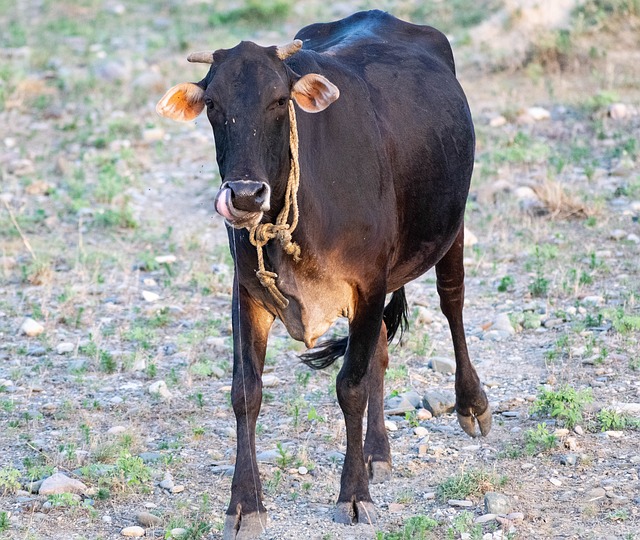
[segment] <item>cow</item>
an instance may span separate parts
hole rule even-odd
[[[230,49],[193,53],[187,60],[211,65],[201,82],[179,84],[168,90],[155,107],[161,116],[188,122],[205,110],[213,130],[217,162],[222,182],[215,199],[215,209],[225,219],[235,270],[232,300],[232,319],[234,356],[231,401],[237,424],[237,455],[223,537],[227,539],[255,538],[266,528],[266,515],[256,457],[255,427],[262,400],[262,378],[269,331],[278,317],[292,337],[312,349],[301,359],[319,369],[344,356],[336,381],[337,397],[345,419],[347,444],[334,518],[339,523],[375,523],[376,514],[368,483],[385,481],[391,474],[391,454],[384,423],[383,381],[388,362],[388,342],[405,326],[408,308],[403,286],[435,266],[441,309],[449,323],[456,359],[455,385],[457,421],[468,435],[487,434],[492,426],[488,401],[468,354],[462,314],[464,294],[463,240],[465,207],[474,161],[475,135],[468,103],[456,76],[452,50],[445,36],[432,27],[410,24],[381,11],[367,11],[334,22],[314,24],[301,29],[289,45],[264,47],[245,41]],[[348,336],[317,343],[337,318],[348,319]],[[363,414],[368,414],[363,446]]]

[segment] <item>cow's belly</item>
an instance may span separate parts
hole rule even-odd
[[[325,281],[298,279],[288,287],[286,283],[279,285],[280,290],[289,300],[289,307],[282,309],[278,309],[278,314],[291,337],[299,341],[303,341],[308,348],[314,347],[319,337],[321,337],[339,317],[348,317],[353,311],[353,294],[350,286],[345,281]]]

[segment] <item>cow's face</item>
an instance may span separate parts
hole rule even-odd
[[[322,111],[339,97],[338,88],[320,74],[310,74],[300,77],[285,64],[283,49],[274,47],[263,48],[249,42],[243,42],[234,48],[197,56],[198,60],[213,64],[207,76],[198,83],[182,83],[170,89],[157,105],[158,114],[175,120],[188,121],[198,116],[205,108],[214,133],[217,157],[222,183],[215,200],[216,211],[232,226],[238,228],[254,226],[262,220],[264,213],[271,209],[272,199],[281,200],[290,167],[288,103],[293,98],[302,110],[312,113]]]

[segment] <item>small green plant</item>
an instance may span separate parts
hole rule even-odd
[[[454,539],[458,535],[466,534],[470,538],[474,540],[482,538],[482,526],[479,524],[474,524],[474,514],[468,511],[463,511],[454,517],[451,528],[450,526],[447,531],[448,538]]]
[[[582,415],[585,405],[593,401],[593,397],[590,388],[577,391],[570,386],[566,385],[560,388],[556,391],[543,389],[533,405],[531,411],[533,414],[538,413],[549,416],[556,419],[570,429],[583,419]]]
[[[432,536],[429,533],[435,529],[438,525],[437,521],[426,516],[415,516],[407,519],[401,531],[397,532],[390,532],[386,533],[380,531],[376,533],[376,540],[426,540]]]
[[[127,452],[123,452],[117,460],[112,475],[122,480],[127,486],[133,486],[140,485],[150,480],[151,476],[151,470],[146,466],[141,458],[137,456],[133,456]]]
[[[616,411],[612,409],[606,409],[606,408],[599,411],[597,415],[596,419],[601,431],[618,431],[626,429],[636,429],[640,428],[640,419],[634,418],[628,415]]]
[[[293,458],[288,452],[286,448],[279,441],[276,446],[277,446],[278,457],[276,459],[276,463],[280,468],[284,470],[288,468],[292,464]]]
[[[413,410],[415,411],[407,411],[405,414],[405,419],[409,424],[410,426],[414,428],[419,426],[419,422],[418,418],[417,411]]]
[[[437,497],[442,501],[446,501],[450,499],[464,499],[469,496],[479,495],[505,484],[507,480],[507,476],[498,476],[492,473],[482,470],[477,469],[462,472],[456,475],[450,477],[438,485],[436,492]]]
[[[186,528],[185,532],[178,538],[181,540],[199,540],[203,538],[210,532],[212,527],[204,521],[199,521],[191,526]]]
[[[533,455],[542,451],[547,451],[552,449],[556,446],[558,442],[557,438],[554,434],[549,432],[546,425],[540,422],[535,429],[529,429],[524,433],[525,443],[525,450],[528,455]]]
[[[21,475],[20,471],[12,467],[5,467],[0,469],[0,489],[3,495],[14,492],[20,488],[20,479]]]
[[[74,494],[70,493],[61,493],[49,495],[47,500],[50,502],[53,507],[73,507],[80,506],[81,502],[78,496],[74,496]]]
[[[9,515],[6,511],[2,511],[1,513],[0,511],[0,532],[4,532],[10,529],[10,520]]]
[[[497,289],[500,292],[506,292],[510,290],[514,287],[515,283],[515,281],[513,277],[509,275],[505,275],[507,276],[502,277],[498,286]]]

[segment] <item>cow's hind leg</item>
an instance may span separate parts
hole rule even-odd
[[[262,490],[256,457],[255,430],[262,399],[262,375],[269,330],[273,322],[273,317],[249,297],[245,289],[234,283],[233,312],[234,358],[231,398],[237,426],[237,446],[235,470],[232,482],[231,497],[224,526],[223,540],[248,540],[257,538],[266,528],[267,516],[262,500]]]
[[[486,395],[482,388],[477,374],[469,358],[464,329],[462,312],[464,300],[464,270],[463,261],[464,227],[461,223],[460,230],[452,246],[442,259],[436,264],[437,288],[440,298],[441,308],[449,323],[454,347],[456,363],[455,388],[456,394],[456,408],[459,423],[465,432],[471,436],[476,437],[476,420],[483,436],[487,435],[491,428],[491,414]]]
[[[367,428],[364,447],[365,462],[368,469],[370,483],[381,483],[387,481],[391,475],[392,467],[390,449],[387,433],[384,423],[384,375],[389,363],[386,326],[383,322],[381,329],[375,354],[370,363],[367,375],[369,396],[368,397]]]
[[[369,394],[369,387],[367,374],[370,362],[374,360],[380,334],[384,304],[384,287],[381,292],[368,298],[359,298],[356,312],[350,323],[349,340],[342,367],[336,381],[336,389],[339,403],[345,418],[347,441],[347,448],[341,478],[341,486],[334,521],[347,524],[360,523],[375,523],[376,519],[375,509],[369,491],[369,479],[365,463],[363,447],[363,417]]]

